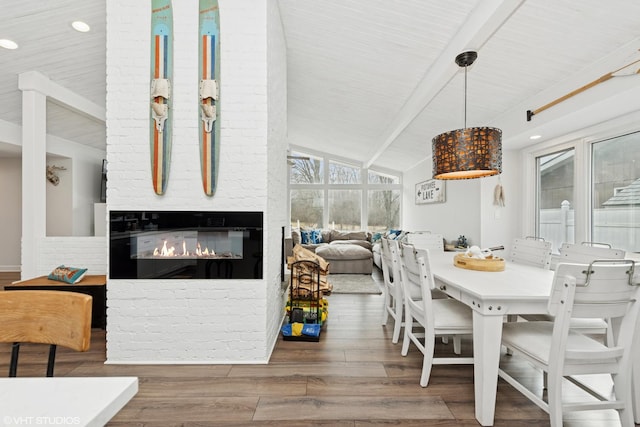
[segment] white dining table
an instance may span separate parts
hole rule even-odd
[[[91,427],[102,427],[121,410],[138,391],[138,377],[18,377],[16,378],[0,378],[0,426],[35,425],[67,425]]]
[[[508,314],[537,314],[548,313],[547,306],[551,291],[554,271],[518,264],[506,262],[504,271],[495,272],[470,270],[454,266],[453,261],[455,254],[448,252],[441,253],[430,251],[430,262],[436,283],[443,292],[469,306],[473,311],[473,338],[475,417],[482,426],[491,426],[494,422],[494,418],[501,344],[502,326],[504,316]]]
[[[430,251],[430,262],[435,279],[440,289],[453,298],[458,300],[469,306],[473,311],[474,396],[475,400],[475,417],[482,426],[492,426],[494,421],[499,363],[501,352],[502,323],[506,314],[547,314],[554,275],[554,271],[510,262],[506,262],[504,271],[494,272],[470,270],[457,267],[453,265],[454,253]],[[640,425],[640,357],[636,357],[634,361],[633,374],[633,407],[635,423]],[[640,353],[640,328],[635,343],[635,354]],[[640,280],[640,272],[636,270],[635,281]]]

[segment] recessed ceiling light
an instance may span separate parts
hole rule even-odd
[[[80,32],[86,32],[90,31],[90,26],[84,22],[80,21],[75,21],[71,24],[74,29]]]
[[[13,50],[18,48],[18,44],[13,41],[8,39],[0,39],[0,47]]]
[[[531,140],[536,140],[541,138],[541,135],[533,135],[531,136],[530,137]]]

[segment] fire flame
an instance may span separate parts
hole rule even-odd
[[[167,243],[165,240],[161,249],[155,248],[153,252],[153,256],[158,257],[188,256],[192,255],[187,249],[186,241],[182,241],[182,253],[178,254],[175,247],[167,248]],[[216,254],[214,250],[210,250],[206,247],[203,251],[200,244],[201,243],[197,243],[197,247],[195,251],[195,256],[215,256]]]
[[[155,256],[174,256],[175,251],[175,247],[167,248],[167,243],[168,242],[164,241],[163,246],[161,250],[158,250],[158,248],[155,248],[153,254]]]
[[[215,255],[215,251],[212,249],[210,252],[208,248],[206,248],[203,252],[200,243],[198,243],[197,246],[196,251],[196,255],[199,256],[213,256]]]

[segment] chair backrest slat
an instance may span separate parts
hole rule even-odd
[[[551,260],[551,242],[547,242],[543,240],[534,239],[516,238],[513,242],[509,254],[509,261],[515,263],[533,266],[547,269],[550,268]]]
[[[91,327],[91,312],[92,296],[74,292],[41,290],[20,290],[18,291],[6,291],[0,292],[0,342],[38,343],[59,345],[78,351],[87,351],[90,345]]]
[[[626,254],[625,250],[607,247],[597,246],[590,246],[568,243],[563,243],[560,249],[559,248],[560,253],[554,261],[556,265],[562,263],[589,263],[594,260],[599,259],[624,259]],[[555,269],[555,265],[551,267]]]
[[[631,261],[626,262],[603,260],[588,264],[563,263],[558,265],[554,279],[553,289],[549,304],[549,311],[555,315],[561,304],[562,288],[567,277],[575,278],[576,287],[572,317],[579,318],[617,318],[626,312],[629,301],[637,294],[638,286],[629,284],[630,280],[629,272],[633,270]],[[631,282],[637,284],[640,279],[636,271],[635,277],[631,278]],[[592,271],[587,278],[587,270]]]
[[[381,260],[384,276],[386,268],[387,277],[389,280],[389,284],[393,285],[397,283],[401,280],[400,275],[400,267],[399,262],[394,255],[394,249],[398,242],[385,238],[381,238]]]
[[[430,291],[435,288],[434,280],[429,267],[429,250],[425,249],[416,249],[413,245],[400,242],[399,249],[402,279],[405,287],[405,292],[411,290],[408,288],[414,288],[410,295],[420,295],[429,307],[432,296]],[[424,270],[421,264],[421,259],[424,260],[425,266]],[[421,292],[415,292],[418,288]]]

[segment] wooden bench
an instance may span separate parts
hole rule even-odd
[[[48,279],[46,275],[26,280],[15,282],[9,285],[4,286],[5,291],[16,290],[56,290],[77,292],[93,296],[92,311],[92,327],[97,328],[106,329],[106,275],[86,275],[78,284],[69,284],[62,282]]]

